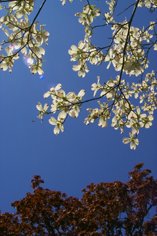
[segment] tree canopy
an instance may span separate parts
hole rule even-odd
[[[139,143],[138,135],[141,128],[150,128],[154,119],[155,111],[157,107],[157,83],[155,66],[153,61],[156,57],[157,45],[157,25],[156,16],[157,0],[136,0],[125,3],[119,0],[109,0],[103,3],[103,7],[98,8],[98,1],[82,0],[83,10],[75,14],[84,29],[84,38],[76,45],[72,45],[68,52],[70,56],[71,61],[75,63],[72,68],[77,72],[79,77],[86,77],[86,74],[90,72],[91,65],[104,67],[104,77],[97,76],[88,91],[83,88],[78,92],[65,92],[60,83],[55,86],[50,88],[44,95],[45,102],[39,102],[36,107],[39,113],[38,118],[42,120],[46,116],[50,125],[54,126],[54,135],[64,131],[65,122],[70,117],[77,118],[84,104],[89,103],[88,114],[84,121],[86,125],[98,121],[98,126],[103,128],[110,124],[115,129],[124,134],[123,139],[123,144],[130,144],[130,149],[135,149]],[[44,72],[42,66],[45,52],[44,45],[48,43],[49,33],[45,28],[45,26],[37,21],[40,13],[44,8],[46,0],[42,1],[37,11],[34,4],[40,4],[33,0],[2,0],[0,8],[1,12],[0,24],[1,30],[5,35],[1,43],[0,68],[5,71],[7,70],[12,71],[15,61],[19,59],[21,54],[30,70],[33,74],[37,73],[41,76]],[[105,32],[104,44],[100,43],[98,30]],[[141,11],[147,16],[144,22],[139,23]],[[110,78],[106,78],[105,74],[106,70],[111,70]],[[60,0],[63,5],[69,1],[64,0]],[[92,97],[90,97],[90,89],[92,92]],[[68,0],[72,3],[74,1]]]
[[[79,236],[88,235],[95,235],[118,236],[126,235],[127,236],[139,236],[150,235],[152,236],[157,234],[157,180],[151,176],[151,171],[147,169],[143,169],[143,164],[139,163],[129,174],[129,178],[126,183],[118,181],[107,183],[102,183],[96,184],[92,183],[83,190],[82,197],[79,199],[75,197],[69,197],[64,193],[41,187],[44,182],[40,176],[35,176],[32,180],[33,193],[27,193],[23,199],[16,201],[11,205],[15,208],[15,213],[0,213],[0,234],[5,236],[40,235],[63,235]]]

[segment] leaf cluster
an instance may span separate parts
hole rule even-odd
[[[157,231],[157,181],[151,175],[151,171],[147,169],[143,169],[143,164],[140,163],[130,172],[128,181],[125,183],[118,181],[107,183],[102,183],[96,184],[92,183],[84,189],[82,197],[79,199],[75,197],[69,197],[65,194],[58,191],[50,190],[42,187],[41,184],[44,182],[40,176],[34,176],[32,183],[33,193],[27,193],[25,197],[19,201],[15,201],[12,205],[15,209],[15,213],[0,213],[0,235],[10,236],[37,235],[56,235],[83,236],[87,235],[92,236],[102,235],[111,236],[120,236],[124,235],[129,236],[133,236],[156,235]]]

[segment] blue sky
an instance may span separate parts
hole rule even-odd
[[[105,68],[92,68],[87,77],[82,79],[77,77],[77,74],[72,71],[72,63],[67,52],[71,45],[83,38],[83,29],[78,23],[74,14],[81,6],[79,2],[62,7],[58,0],[54,1],[48,1],[39,18],[41,23],[45,24],[50,34],[49,44],[46,48],[46,53],[44,65],[45,74],[43,80],[38,76],[31,75],[22,58],[15,65],[13,72],[9,73],[0,71],[0,107],[1,111],[0,120],[0,206],[1,211],[7,211],[11,210],[10,203],[15,200],[21,199],[27,191],[31,191],[30,184],[32,176],[38,174],[45,180],[45,186],[52,189],[63,191],[70,195],[80,196],[82,188],[92,182],[98,182],[118,180],[127,181],[127,174],[136,163],[144,162],[146,168],[150,168],[155,176],[157,176],[156,168],[157,164],[156,133],[155,119],[153,128],[142,131],[140,135],[140,145],[135,152],[130,150],[128,145],[123,144],[121,135],[110,127],[102,129],[94,125],[86,126],[82,123],[86,113],[83,112],[79,119],[75,120],[68,120],[65,126],[65,132],[57,137],[53,135],[52,127],[48,124],[46,119],[42,124],[37,118],[37,112],[35,107],[38,101],[42,101],[42,96],[50,87],[55,85],[61,81],[66,91],[79,91],[82,87],[88,90],[90,85],[95,79],[97,75],[112,76]]]

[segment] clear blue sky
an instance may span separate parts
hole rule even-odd
[[[22,59],[16,63],[12,74],[0,71],[0,107],[1,111],[0,120],[0,207],[1,211],[6,211],[11,210],[10,203],[23,197],[25,193],[31,190],[30,183],[32,176],[38,174],[45,180],[45,186],[52,189],[63,191],[70,195],[80,196],[82,188],[92,182],[98,182],[118,180],[124,181],[127,180],[127,174],[135,164],[141,162],[145,163],[146,168],[150,168],[153,172],[154,176],[157,176],[156,165],[157,167],[157,135],[155,122],[153,127],[147,130],[142,131],[140,135],[140,145],[136,151],[131,151],[128,145],[122,144],[122,136],[116,131],[109,127],[105,129],[101,129],[95,125],[87,126],[83,125],[83,120],[85,115],[84,111],[78,120],[69,120],[65,125],[65,132],[58,136],[53,136],[52,128],[45,120],[42,124],[37,118],[37,112],[35,107],[38,101],[42,101],[42,95],[51,87],[61,82],[67,91],[73,90],[78,91],[84,87],[88,90],[90,85],[97,75],[104,73],[104,76],[110,76],[109,72],[104,68],[99,69],[93,68],[87,78],[81,79],[72,70],[72,63],[67,52],[71,45],[83,38],[83,29],[78,23],[74,14],[81,7],[79,2],[62,7],[58,0],[55,1],[48,1],[40,17],[40,21],[46,25],[51,34],[45,58],[44,66],[45,74],[43,79],[30,74]],[[146,17],[145,15],[140,17]]]

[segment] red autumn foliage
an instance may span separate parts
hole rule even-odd
[[[130,236],[153,236],[157,235],[157,181],[151,175],[151,171],[143,168],[143,164],[137,164],[129,174],[129,178],[128,182],[124,183],[117,181],[110,183],[91,184],[85,188],[81,200],[74,197],[69,197],[65,194],[60,192],[42,188],[41,184],[45,182],[38,176],[34,176],[32,183],[33,193],[27,193],[23,200],[15,201],[12,205],[15,209],[15,213],[0,213],[0,235],[5,236],[87,236],[95,236],[99,235],[110,236],[119,236],[123,235]]]

